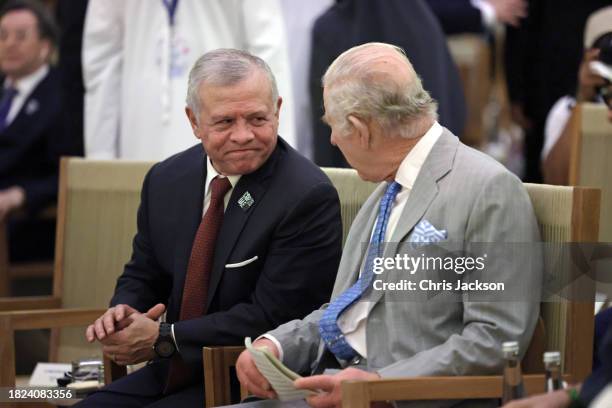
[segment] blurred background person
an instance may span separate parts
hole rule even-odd
[[[335,4],[315,21],[312,36],[312,53],[309,82],[312,107],[312,126],[314,130],[314,161],[321,166],[348,167],[339,149],[329,143],[331,130],[320,118],[323,114],[321,78],[331,62],[343,52],[354,46],[369,42],[386,42],[403,48],[421,77],[424,87],[439,104],[439,122],[457,135],[462,134],[465,121],[466,109],[463,90],[457,69],[450,55],[444,34],[435,16],[423,0],[404,1],[400,0],[387,0],[383,2],[364,0],[337,0]]]
[[[561,96],[573,93],[576,88],[578,68],[582,59],[583,44],[582,35],[587,18],[593,11],[610,4],[610,0],[585,0],[577,2],[570,0],[529,0],[528,15],[520,24],[519,28],[507,27],[505,52],[506,78],[513,120],[522,127],[525,133],[524,152],[526,165],[523,180],[530,182],[541,182],[540,158],[544,137],[544,128],[547,115],[552,106]]]
[[[58,182],[58,156],[68,148],[61,132],[61,120],[62,104],[60,84],[56,71],[48,65],[57,39],[57,28],[49,12],[38,2],[26,0],[7,1],[0,12],[0,70],[3,76],[2,96],[0,100],[0,219],[5,219],[10,212],[22,209],[28,216],[9,223],[10,260],[15,261],[38,259],[51,259],[53,255],[55,225],[53,221],[36,219],[37,213],[55,202]]]
[[[58,48],[59,53],[58,68],[63,94],[63,132],[66,139],[70,140],[72,149],[69,153],[74,156],[83,156],[84,152],[83,136],[84,132],[83,118],[84,114],[84,89],[81,58],[82,42],[85,17],[88,0],[56,0],[56,19],[61,33]]]
[[[441,24],[442,28],[447,35],[470,32],[475,33],[481,32],[492,29],[496,23],[508,24],[514,26],[518,26],[521,19],[527,16],[527,0],[426,0],[429,5]]]
[[[85,152],[87,157],[159,160],[197,143],[184,117],[184,96],[186,92],[188,71],[199,55],[217,48],[236,48],[246,50],[268,61],[277,78],[284,105],[279,134],[292,145],[296,147],[290,76],[281,8],[278,0],[209,0],[205,1],[167,0],[91,0],[87,10],[83,42],[83,68],[86,93],[85,100]]]
[[[288,48],[293,89],[295,120],[297,135],[297,150],[309,159],[313,159],[313,147],[312,110],[308,84],[309,66],[312,49],[312,30],[315,20],[333,4],[335,0],[311,0],[307,1],[281,0],[288,43],[292,45]]]
[[[8,231],[9,263],[49,261],[53,259],[55,235],[55,218],[40,215],[45,210],[55,204],[57,196],[59,156],[72,150],[71,140],[65,138],[62,129],[62,95],[58,73],[49,63],[58,37],[56,25],[49,11],[39,2],[27,0],[5,1],[0,11],[0,66],[2,86],[0,101],[0,221],[5,221]],[[48,336],[42,331],[16,333],[17,374],[31,372],[36,362],[47,359]],[[10,294],[15,296],[49,294],[51,289],[50,279],[13,280]]]
[[[593,13],[588,19],[584,34],[584,56],[577,73],[578,83],[575,93],[561,97],[552,107],[546,119],[544,146],[541,153],[544,182],[551,184],[565,185],[569,184],[569,170],[571,135],[569,121],[576,103],[589,102],[607,104],[609,109],[608,118],[612,121],[612,6],[608,6]]]

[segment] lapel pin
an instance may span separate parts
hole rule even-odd
[[[247,210],[254,204],[254,200],[248,191],[242,195],[238,201],[238,203],[242,210],[246,211]]]
[[[33,99],[31,100],[30,100],[26,106],[26,107],[25,111],[27,115],[31,115],[37,111],[38,111],[39,107],[39,104],[37,100]]]

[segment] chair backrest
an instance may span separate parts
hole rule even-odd
[[[598,189],[531,184],[525,184],[533,206],[543,241],[547,243],[597,242],[599,222],[600,193]],[[564,372],[570,374],[575,381],[582,381],[591,371],[593,340],[593,317],[594,281],[588,281],[580,287],[580,301],[572,301],[557,299],[553,302],[544,302],[540,307],[545,326],[545,335],[544,344],[546,350],[560,350],[564,358]],[[544,268],[546,274],[554,274],[566,269],[555,267],[559,265],[561,253],[553,250],[562,246],[551,245],[544,252]],[[541,361],[542,356],[541,353],[532,355],[540,361],[530,363],[535,365]]]
[[[115,288],[116,280],[131,255],[131,243],[136,230],[136,216],[142,183],[153,162],[101,161],[76,158],[64,158],[61,163],[57,239],[55,259],[56,278],[54,282],[54,295],[61,297],[63,308],[106,308]],[[69,361],[76,357],[84,357],[101,354],[98,345],[88,345],[84,339],[83,329],[62,329],[60,338],[58,355],[59,361]],[[54,336],[52,342],[59,340]]]
[[[612,154],[612,124],[608,119],[608,108],[602,104],[585,103],[577,106],[573,115],[572,124],[574,126],[571,150],[569,184],[578,186],[598,188],[602,191],[601,204],[599,238],[600,242],[612,242],[612,162],[610,158]]]
[[[325,167],[322,169],[330,179],[338,192],[341,206],[341,213],[343,228],[343,246],[351,225],[355,217],[362,205],[372,192],[376,188],[377,184],[363,181],[354,169],[349,169]]]

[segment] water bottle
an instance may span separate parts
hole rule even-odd
[[[546,381],[545,385],[546,389],[546,393],[550,393],[563,388],[563,383],[561,369],[561,356],[559,351],[552,351],[548,352],[545,352],[543,356],[543,360],[545,367],[546,377]]]
[[[502,352],[505,360],[505,364],[503,376],[503,386],[502,405],[504,405],[512,400],[519,399],[524,397],[524,389],[519,354],[519,347],[518,342],[514,341],[509,342],[504,342],[502,345]]]

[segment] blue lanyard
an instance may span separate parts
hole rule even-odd
[[[178,4],[178,0],[162,0],[163,3],[168,13],[169,21],[171,26],[174,26],[176,9]]]

